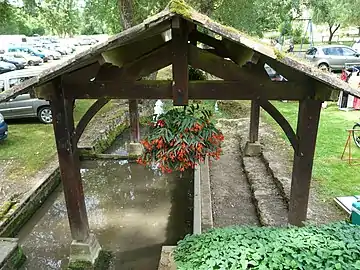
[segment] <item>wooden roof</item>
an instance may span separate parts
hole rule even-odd
[[[295,79],[299,81],[313,80],[328,88],[338,90],[342,90],[355,96],[360,97],[360,91],[352,88],[346,83],[342,81],[335,75],[331,73],[322,71],[308,63],[289,55],[277,51],[272,47],[233,28],[225,26],[196,11],[180,0],[172,0],[165,10],[149,18],[140,24],[135,26],[109,38],[107,41],[100,43],[89,49],[77,54],[60,64],[44,71],[38,76],[31,79],[4,92],[0,93],[0,102],[8,100],[15,96],[26,92],[31,88],[40,86],[60,76],[65,75],[88,66],[94,63],[98,62],[102,63],[107,62],[120,67],[126,60],[128,53],[135,44],[140,44],[139,47],[145,50],[152,49],[148,46],[158,46],[167,42],[165,37],[161,41],[157,40],[152,43],[148,41],[160,36],[164,37],[164,33],[171,28],[172,19],[177,16],[193,23],[199,27],[210,31],[220,37],[222,42],[227,47],[235,47],[235,51],[240,52],[238,56],[241,59],[241,53],[245,54],[250,51],[254,53],[279,73],[285,77],[290,81]],[[121,54],[121,50],[126,48],[128,45],[126,53]],[[133,53],[138,49],[134,46]],[[237,63],[241,66],[241,60]]]

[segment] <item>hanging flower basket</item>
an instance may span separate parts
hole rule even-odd
[[[144,147],[144,151],[141,157],[136,161],[140,164],[147,166],[155,164],[161,169],[163,173],[170,173],[174,171],[184,171],[190,168],[194,168],[196,164],[204,161],[207,155],[208,156],[218,160],[221,153],[221,143],[224,139],[223,134],[210,122],[211,112],[207,110],[203,110],[199,109],[199,105],[196,106],[192,105],[187,108],[181,109],[175,108],[159,116],[157,120],[149,124],[149,135],[141,142]]]

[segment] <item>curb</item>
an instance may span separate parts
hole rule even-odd
[[[261,226],[282,226],[287,225],[288,205],[285,201],[279,189],[278,185],[274,182],[274,178],[269,173],[267,168],[260,156],[252,157],[247,157],[241,156],[241,161],[245,175],[249,183],[254,203]],[[262,171],[268,176],[262,175]],[[242,148],[240,153],[243,153]]]

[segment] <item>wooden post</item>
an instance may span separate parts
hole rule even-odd
[[[188,30],[189,32],[187,22],[183,19],[179,17],[174,17],[172,23],[172,37],[173,59],[172,63],[173,81],[173,105],[175,106],[188,105],[188,77],[189,79],[188,70]]]
[[[288,222],[293,225],[302,226],[304,221],[306,220],[310,185],[312,173],[313,162],[315,150],[318,127],[322,101],[307,99],[299,102],[299,108],[297,128],[297,136],[299,141],[298,150],[299,148],[298,154],[294,154],[290,201],[289,207]]]
[[[84,242],[89,236],[89,228],[80,170],[80,162],[74,136],[73,100],[63,98],[62,88],[60,80],[55,80],[53,90],[54,92],[52,96],[51,103],[53,118],[53,124],[59,161],[60,170],[67,210],[71,233],[73,240]]]
[[[254,143],[258,141],[259,122],[260,114],[260,106],[256,100],[252,100],[251,103],[251,107],[250,124],[249,137],[249,141],[250,143]]]
[[[131,138],[131,142],[139,142],[140,140],[140,129],[139,118],[138,105],[138,101],[136,100],[129,100],[129,108],[130,122]]]

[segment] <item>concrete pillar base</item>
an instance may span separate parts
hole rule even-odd
[[[87,240],[83,242],[78,241],[74,240],[71,245],[70,250],[69,269],[93,269],[96,263],[100,253],[101,247],[94,234],[90,234]]]
[[[143,148],[142,144],[138,143],[130,143],[127,145],[128,151],[128,155],[131,156],[138,156],[142,155],[143,149]]]
[[[252,142],[247,142],[245,146],[245,148],[244,152],[245,156],[257,156],[261,154],[261,144],[258,142],[250,143]]]

